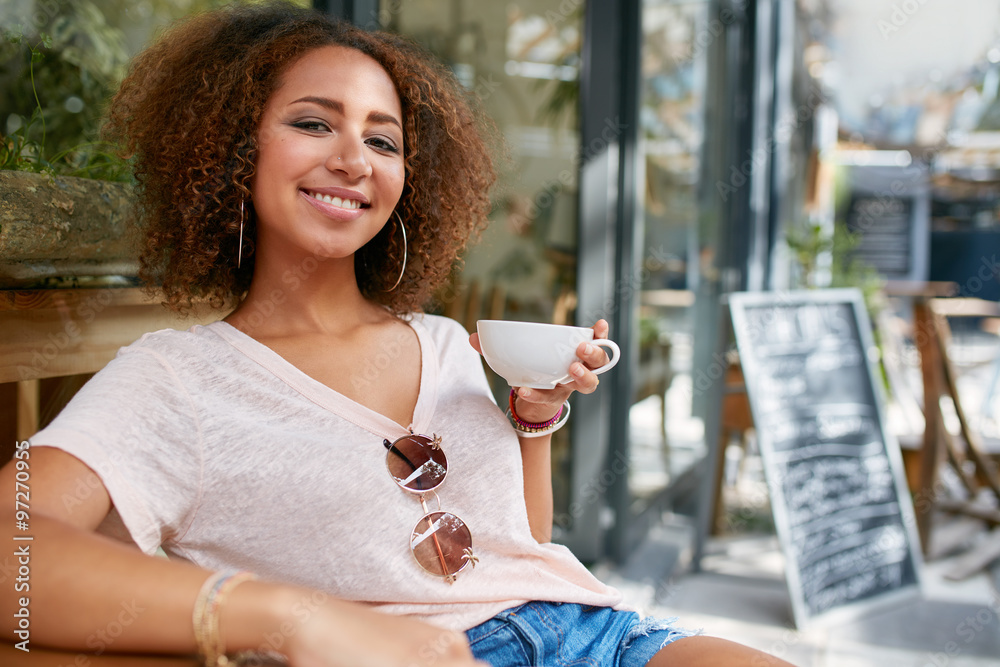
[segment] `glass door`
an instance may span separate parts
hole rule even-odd
[[[714,259],[716,244],[710,226],[704,224],[699,204],[706,92],[706,46],[725,25],[717,18],[709,19],[709,1],[643,0],[641,18],[642,37],[639,80],[638,207],[634,274],[640,286],[633,321],[637,332],[638,364],[633,376],[633,399],[628,418],[629,495],[631,520],[669,508],[684,500],[673,496],[686,491],[683,482],[705,454],[704,423],[697,408],[699,393],[705,389],[696,361],[715,343],[715,335],[702,325],[701,310],[716,307],[710,291],[702,288],[715,282]]]

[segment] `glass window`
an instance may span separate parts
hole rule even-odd
[[[453,285],[441,295],[440,311],[463,323],[471,333],[478,319],[505,319],[573,324],[576,301],[577,211],[577,183],[580,141],[578,119],[580,41],[584,3],[544,0],[527,3],[421,0],[386,3],[379,14],[384,27],[418,41],[450,66],[463,84],[480,99],[506,141],[510,159],[502,166],[490,224],[480,241],[469,250],[462,265],[456,269]],[[557,517],[569,504],[570,428],[559,430],[553,439],[554,481]],[[487,368],[499,404],[504,406],[509,387]]]
[[[557,2],[534,2],[529,5],[414,0],[382,12],[386,27],[420,42],[452,67],[461,82],[481,99],[506,140],[510,152],[508,164],[503,164],[491,223],[480,242],[470,249],[456,279],[456,294],[445,298],[444,309],[473,328],[484,306],[495,316],[523,320],[569,322],[573,304],[576,244],[577,116],[581,5],[563,15]],[[483,303],[468,303],[464,313],[454,302],[463,297]]]
[[[716,338],[699,327],[699,291],[707,273],[712,271],[715,241],[700,222],[698,198],[705,94],[705,38],[712,38],[707,21],[709,2],[644,0],[642,10],[642,40],[640,68],[640,102],[639,171],[642,245],[634,272],[643,281],[636,315],[639,346],[639,359],[629,420],[630,492],[633,514],[643,510],[666,488],[680,479],[704,453],[704,424],[694,406],[699,387],[695,361]],[[712,309],[714,302],[700,305]]]

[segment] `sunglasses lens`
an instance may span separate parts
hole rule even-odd
[[[448,512],[436,511],[426,515],[419,520],[414,528],[410,543],[414,555],[419,564],[430,573],[441,576],[455,575],[466,566],[472,556],[472,543],[471,534],[465,523],[458,517]]]
[[[415,492],[424,492],[433,490],[443,482],[447,472],[447,460],[442,449],[429,438],[421,435],[413,435],[401,438],[393,443],[387,454],[387,466],[390,474],[400,486]]]

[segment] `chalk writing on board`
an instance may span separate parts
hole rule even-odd
[[[730,305],[747,389],[749,394],[779,534],[790,567],[789,580],[797,617],[810,617],[914,585],[917,578],[910,517],[903,504],[895,462],[889,456],[869,360],[870,337],[860,326],[867,323],[859,295],[852,291],[835,298],[818,293],[791,299],[787,294],[770,301],[761,295],[735,295]]]
[[[860,245],[852,251],[856,257],[886,276],[905,277],[911,269],[911,234],[915,225],[912,221],[914,204],[911,197],[901,198],[858,194],[854,196],[847,213],[847,226],[851,232],[860,236]]]

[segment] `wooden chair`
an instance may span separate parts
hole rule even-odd
[[[1000,477],[996,464],[984,450],[979,434],[971,427],[958,390],[956,372],[949,356],[951,332],[947,317],[976,316],[997,316],[1000,312],[998,303],[977,299],[941,298],[917,298],[914,307],[915,338],[920,353],[924,387],[925,432],[919,460],[919,486],[915,496],[916,516],[922,547],[926,554],[929,548],[933,510],[962,514],[980,519],[994,527],[1000,526],[1000,511],[976,503],[983,488],[1000,502]],[[944,499],[939,489],[939,466],[944,461],[948,462],[967,493],[968,500]],[[957,439],[945,426],[939,400],[946,396],[952,401],[959,423],[961,440]]]
[[[737,435],[746,458],[747,436],[754,427],[754,423],[741,365],[734,359],[728,361],[725,372],[722,405],[720,417],[720,432],[714,484],[711,532],[716,535],[725,534],[729,527],[725,519],[725,503],[723,498],[726,451],[732,436]]]

